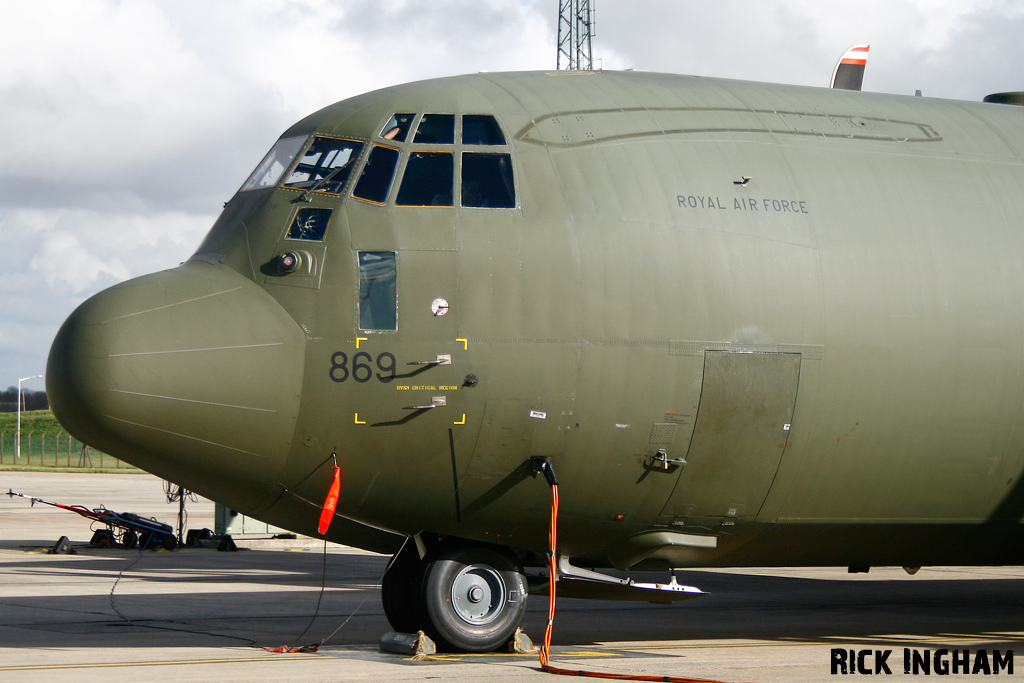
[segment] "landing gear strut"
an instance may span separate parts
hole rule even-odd
[[[528,591],[524,575],[515,556],[505,548],[448,538],[439,542],[421,561],[414,545],[410,543],[395,557],[382,583],[382,600],[388,620],[396,631],[413,632],[422,629],[444,650],[487,652],[501,647],[512,638],[524,615]]]

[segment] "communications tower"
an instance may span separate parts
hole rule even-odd
[[[593,70],[592,48],[593,20],[590,0],[559,0],[558,48],[556,62],[556,70]]]

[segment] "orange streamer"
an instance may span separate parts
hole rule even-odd
[[[325,500],[319,522],[318,531],[319,535],[324,535],[327,531],[333,518],[337,505],[340,493],[340,469],[337,465],[333,465],[333,481]]]
[[[617,674],[560,668],[550,665],[550,651],[555,613],[556,595],[556,585],[558,576],[557,559],[557,521],[559,504],[558,483],[551,483],[551,512],[549,532],[549,555],[548,559],[549,587],[548,619],[539,656],[542,670],[549,673],[563,675],[615,680],[653,681],[673,683],[722,683],[710,679],[664,676]]]

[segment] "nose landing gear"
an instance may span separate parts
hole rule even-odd
[[[421,561],[413,543],[407,544],[394,559],[382,582],[382,597],[385,612],[392,627],[399,632],[413,632],[423,629],[442,649],[472,652],[487,652],[499,648],[511,640],[524,615],[528,593],[524,574],[515,556],[506,548],[448,538],[436,544]]]

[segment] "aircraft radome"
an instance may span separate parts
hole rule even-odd
[[[127,281],[88,299],[63,325],[52,347],[46,377],[54,412],[76,438],[269,524],[314,536],[337,461],[341,493],[326,539],[397,556],[382,585],[387,617],[399,632],[423,628],[444,647],[486,651],[506,642],[523,615],[528,590],[523,568],[544,566],[550,503],[538,456],[554,466],[562,492],[558,550],[567,594],[651,600],[689,597],[609,583],[576,567],[658,570],[691,567],[824,565],[848,567],[1019,564],[1024,557],[1024,112],[1015,106],[634,72],[472,74],[387,88],[330,105],[287,129],[231,200],[194,255],[179,267]]]

